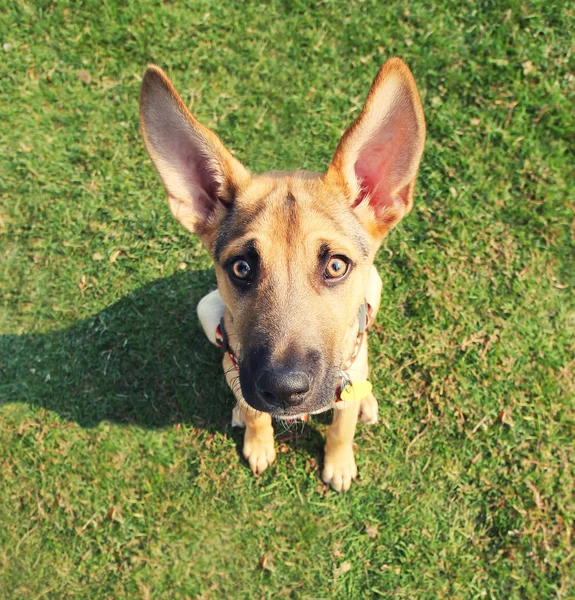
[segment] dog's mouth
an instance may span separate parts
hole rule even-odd
[[[268,405],[267,408],[258,407],[257,410],[269,413],[274,419],[281,420],[301,420],[305,418],[309,415],[320,414],[329,410],[333,407],[334,400],[331,400],[321,405],[314,403],[310,404],[310,408],[306,408],[305,405],[289,408],[280,408]],[[253,408],[257,408],[251,404],[245,400]]]
[[[273,419],[278,421],[282,421],[288,423],[288,424],[292,421],[307,421],[309,416],[321,414],[333,408],[333,401],[323,407],[308,411],[304,412],[299,412],[295,414],[283,412],[272,412],[270,413]]]

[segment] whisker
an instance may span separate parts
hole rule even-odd
[[[226,376],[230,373],[235,371],[235,367],[233,365],[224,371],[224,375]]]

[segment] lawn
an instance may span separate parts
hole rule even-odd
[[[485,2],[281,1],[265,3],[213,2],[0,0],[0,597],[8,599],[338,598],[449,599],[575,598],[575,228],[575,11],[571,2]],[[380,64],[391,55],[401,55],[412,68],[421,92],[429,131],[412,214],[387,239],[376,260],[384,283],[382,307],[369,341],[375,392],[380,402],[380,424],[359,427],[356,439],[360,479],[345,496],[326,489],[319,478],[327,419],[312,420],[295,438],[278,429],[278,463],[255,479],[239,453],[243,433],[230,427],[232,397],[223,380],[218,351],[203,338],[194,305],[216,283],[208,253],[170,217],[162,186],[144,150],[138,127],[138,89],[148,61],[164,67],[197,117],[216,132],[256,173],[275,168],[325,169],[343,130],[356,116]]]

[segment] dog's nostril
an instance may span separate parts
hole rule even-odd
[[[310,388],[310,378],[308,374],[302,371],[295,371],[288,369],[267,369],[260,374],[257,383],[257,387],[260,394],[265,401],[269,404],[281,406],[289,405],[294,406],[301,404]]]

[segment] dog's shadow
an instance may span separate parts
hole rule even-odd
[[[143,286],[100,312],[65,329],[42,334],[0,336],[0,405],[12,402],[21,402],[43,407],[85,427],[92,427],[103,421],[149,428],[160,428],[184,422],[211,431],[231,432],[230,422],[234,399],[224,380],[219,350],[207,341],[196,316],[196,305],[200,298],[216,285],[213,270],[201,270],[190,273],[178,273]],[[314,428],[306,427],[305,436],[297,443],[313,454],[320,454],[322,445]],[[239,442],[242,434],[238,433],[233,436]]]

